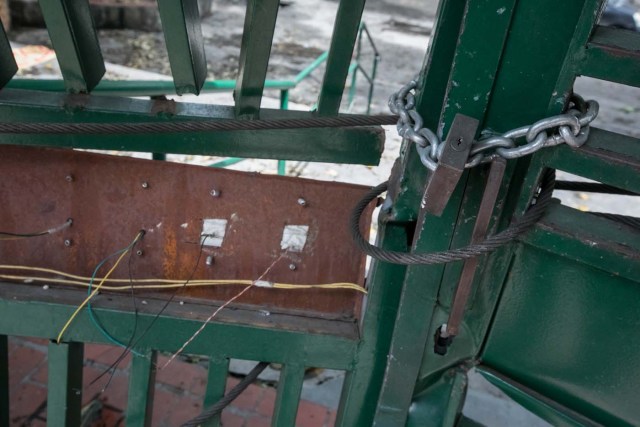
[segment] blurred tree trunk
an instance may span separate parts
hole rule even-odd
[[[0,0],[0,20],[4,26],[5,30],[9,32],[11,25],[11,20],[9,8],[9,0]]]

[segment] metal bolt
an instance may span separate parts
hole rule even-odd
[[[44,290],[48,290],[49,289],[49,285],[46,284],[42,286],[43,291]]]
[[[210,266],[214,264],[214,259],[213,255],[208,255],[205,262],[207,266]]]
[[[142,188],[146,189],[149,188],[149,183],[145,181],[146,182],[142,182]]]
[[[66,176],[65,179],[68,182],[73,182],[74,180],[74,176],[70,174]]]
[[[305,199],[303,198],[298,198],[297,202],[300,206],[304,206],[303,207],[307,205],[307,203]]]
[[[138,256],[142,256],[143,255],[143,251],[141,250],[137,250],[136,253]]]
[[[220,191],[217,190],[217,189],[213,189],[210,191],[210,195],[213,197],[219,197],[220,195]]]
[[[184,305],[184,301],[179,301],[179,305]]]
[[[146,305],[148,304],[146,300],[142,300],[141,303],[141,304]]]
[[[72,240],[68,239],[67,239],[65,240],[64,241],[64,245],[68,247],[72,245]]]
[[[295,271],[297,268],[297,266],[296,265],[292,263],[293,264],[289,264],[289,268],[291,271]]]

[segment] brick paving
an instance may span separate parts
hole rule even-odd
[[[11,426],[46,426],[47,370],[47,340],[10,338],[9,350]],[[157,371],[152,426],[171,427],[178,426],[201,411],[203,398],[206,389],[207,371],[201,364],[189,363],[177,359],[165,369]],[[115,371],[108,387],[104,389],[108,375],[91,384],[98,376],[120,356],[122,349],[113,346],[86,344],[85,349],[85,358],[83,374],[83,405],[99,400],[101,409],[99,417],[93,425],[99,427],[122,426],[128,391],[128,372],[131,357],[125,358]],[[222,423],[223,427],[256,427],[269,426],[276,398],[276,389],[270,385],[253,384],[222,413]],[[335,410],[301,399],[296,422],[296,427],[329,427],[335,424]],[[239,380],[230,376],[227,381],[227,390],[237,384]],[[165,356],[159,356],[157,365],[162,366],[167,360]]]

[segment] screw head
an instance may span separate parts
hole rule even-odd
[[[64,245],[68,247],[72,245],[72,240],[68,239],[65,239],[64,241]]]
[[[216,189],[212,189],[210,192],[210,195],[213,197],[219,197],[220,195],[220,191]]]
[[[305,199],[303,198],[298,198],[297,202],[300,206],[304,206],[303,207],[307,205],[307,203]]]
[[[291,271],[295,271],[297,268],[297,266],[296,265],[292,263],[293,264],[289,264],[289,268]]]
[[[143,251],[139,249],[139,250],[136,251],[136,253],[138,256],[142,256],[143,255]]]
[[[142,185],[141,183],[142,188],[146,189],[149,188],[149,183],[145,181],[146,182],[142,182]]]
[[[68,182],[73,182],[74,180],[74,176],[70,174],[66,176],[65,179]]]

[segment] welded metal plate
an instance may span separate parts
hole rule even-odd
[[[133,278],[187,279],[195,268],[193,279],[259,279],[282,283],[305,284],[344,282],[364,284],[364,258],[352,242],[348,230],[348,215],[353,205],[367,189],[360,186],[223,170],[196,166],[66,150],[3,146],[0,150],[0,230],[8,232],[40,231],[57,226],[72,218],[74,225],[54,234],[28,239],[0,241],[0,263],[45,267],[89,277],[98,263],[107,256],[129,244],[141,228],[147,232],[131,258],[131,271]],[[351,290],[290,290],[253,288],[236,301],[242,304],[254,304],[262,308],[304,312],[310,311],[332,318],[351,318],[357,313],[362,295]],[[214,288],[190,288],[179,295],[209,300],[226,301],[243,287],[228,285]],[[308,230],[305,237],[295,235],[299,250],[282,249],[286,230]],[[127,262],[123,262],[113,274],[114,278],[128,278]],[[203,242],[202,231],[212,236]],[[263,273],[277,260],[267,274]]]

